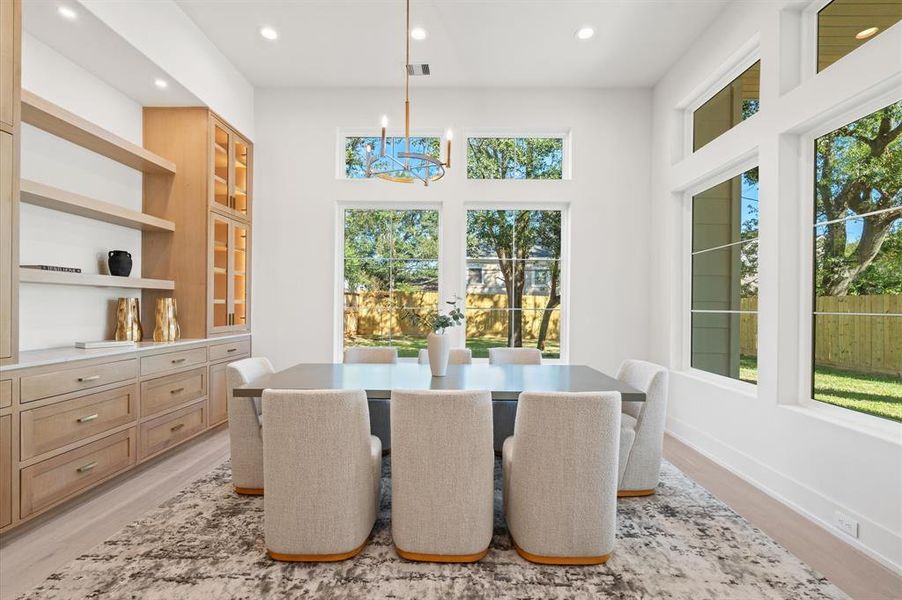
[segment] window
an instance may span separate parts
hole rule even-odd
[[[749,117],[758,112],[760,105],[760,59],[693,112],[693,152],[699,149]]]
[[[377,137],[363,137],[358,136],[345,138],[345,174],[348,179],[359,179],[366,178],[366,146],[370,146],[377,155],[380,151],[381,139]],[[411,144],[410,151],[440,157],[440,137],[410,137]],[[406,151],[406,139],[402,137],[386,137],[386,154],[397,158],[397,153]]]
[[[561,232],[562,210],[467,210],[467,273],[479,270],[482,275],[480,282],[469,278],[466,297],[466,344],[477,358],[488,357],[488,347],[538,347],[546,358],[559,358],[561,350],[561,319],[562,283]]]
[[[517,179],[521,180],[544,179],[563,179],[563,137],[504,138],[496,137],[470,137],[467,141],[467,179]]]
[[[344,209],[344,301],[343,330],[345,346],[365,346],[388,345],[399,347],[399,356],[416,356],[419,348],[425,347],[427,333],[410,319],[411,313],[434,313],[438,306],[439,254],[439,215],[437,210],[402,210]]]
[[[812,397],[817,400],[902,422],[902,134],[902,105],[900,101],[819,138],[815,142],[814,286],[813,315]]]
[[[885,1],[873,0],[833,0],[817,13],[817,72],[821,71],[867,42],[881,32],[892,26],[902,19],[902,3],[894,0]]]
[[[692,216],[691,367],[712,373],[753,383],[757,381],[758,231],[758,169],[754,168],[692,197]]]

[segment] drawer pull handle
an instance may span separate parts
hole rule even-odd
[[[90,376],[84,377],[80,377],[76,380],[80,383],[95,381],[100,379],[100,375],[94,375]]]
[[[181,363],[186,361],[186,358],[184,357],[180,358],[170,360],[172,364],[176,364]]]
[[[237,348],[230,348],[225,351],[228,353],[236,352],[237,350]]]
[[[170,394],[177,394],[185,390],[184,386],[179,388],[177,388],[170,391]]]
[[[170,431],[173,432],[175,432],[183,428],[185,424],[184,423],[180,423],[176,425],[172,427],[171,427]]]
[[[95,414],[88,415],[81,417],[77,419],[77,422],[82,423],[87,423],[94,420],[98,418],[99,414],[95,413]]]
[[[90,471],[96,467],[97,463],[98,462],[94,461],[84,465],[78,468],[77,471],[79,473],[84,473]]]

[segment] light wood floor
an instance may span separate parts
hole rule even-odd
[[[220,464],[228,455],[228,437],[226,429],[222,428],[202,437],[170,455],[143,466],[117,481],[110,482],[71,504],[48,514],[0,539],[0,600],[12,599],[43,581],[46,577],[158,505],[185,487],[189,482]],[[665,455],[671,462],[801,559],[825,575],[853,598],[865,600],[897,600],[902,597],[902,579],[829,533],[673,438],[667,437],[665,441]]]

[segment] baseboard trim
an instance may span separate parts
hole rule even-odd
[[[794,485],[808,494],[816,496],[826,503],[854,515],[862,521],[862,516],[815,490],[796,482],[792,482],[790,478],[762,462],[683,421],[670,417],[667,424],[666,433],[675,439],[782,504],[827,532],[840,541],[874,560],[897,575],[902,576],[902,565],[897,564],[893,560],[859,541],[843,534],[828,522],[789,499],[771,487],[742,471],[734,465],[727,462],[721,457],[712,453],[690,439],[690,435],[675,432],[672,425],[676,425],[690,434],[704,440],[709,444],[721,448],[727,453],[736,455],[785,482],[789,485]],[[872,521],[868,521],[870,526],[883,530],[886,536],[895,539],[897,544],[902,545],[902,537]]]

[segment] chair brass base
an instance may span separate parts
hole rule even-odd
[[[520,548],[512,538],[512,544],[517,553],[527,561],[538,564],[551,565],[586,566],[602,564],[607,562],[611,554],[606,554],[598,556],[583,556],[571,557],[549,556],[538,555],[530,553]]]
[[[489,546],[483,551],[474,554],[460,555],[455,555],[433,554],[408,552],[401,549],[396,545],[395,548],[397,555],[406,560],[420,562],[457,563],[470,563],[479,561],[487,555],[489,551]]]
[[[360,546],[348,552],[331,554],[293,554],[279,553],[267,550],[269,557],[274,560],[285,562],[336,562],[346,560],[355,556],[361,552],[366,545],[368,540],[365,540]]]
[[[234,489],[237,494],[243,495],[256,496],[260,496],[264,495],[264,488],[246,488],[235,486]]]
[[[640,497],[649,496],[655,494],[656,490],[655,487],[651,489],[641,490],[618,490],[617,497]]]

